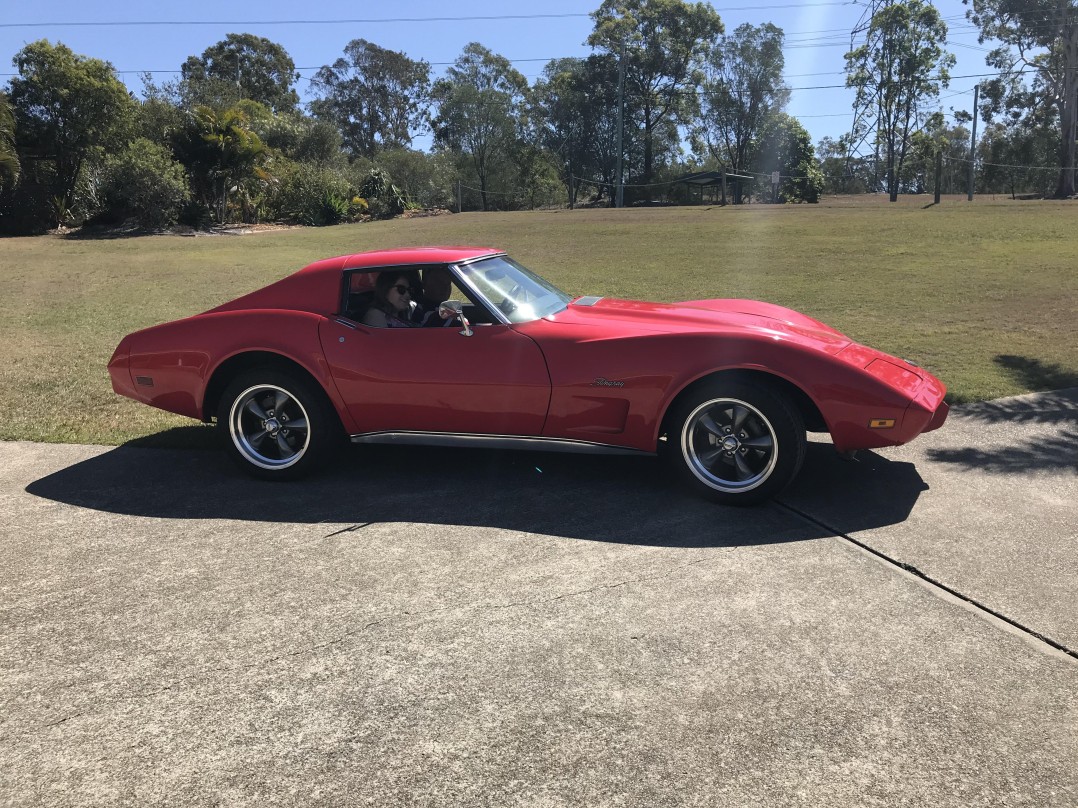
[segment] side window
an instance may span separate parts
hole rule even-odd
[[[373,269],[345,270],[342,286],[341,315],[358,323],[385,328],[389,320],[379,315],[379,311],[392,317],[394,322],[425,323],[428,314],[436,312],[438,305],[446,300],[460,300],[464,305],[464,314],[472,324],[491,324],[499,321],[466,288],[462,286],[446,267],[442,265],[423,267],[396,267]],[[389,280],[399,280],[411,290],[409,298],[410,310],[392,311],[385,300],[379,301],[376,289],[379,279],[383,274],[392,276]],[[397,300],[398,296],[388,295]]]
[[[360,322],[374,299],[374,286],[378,273],[367,271],[354,271],[346,274],[341,312],[347,318]]]

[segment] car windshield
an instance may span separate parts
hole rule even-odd
[[[520,323],[538,319],[565,310],[572,298],[567,294],[514,261],[504,256],[495,256],[455,267],[462,278],[493,307],[497,309],[510,323]]]

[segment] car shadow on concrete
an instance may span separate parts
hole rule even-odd
[[[222,452],[138,448],[125,445],[41,478],[25,488],[32,495],[81,507],[130,516],[193,520],[222,519],[275,523],[326,523],[327,528],[387,522],[442,524],[488,527],[605,542],[687,547],[755,545],[817,539],[832,533],[778,505],[741,508],[718,506],[683,490],[658,458],[580,455],[409,447],[350,447],[336,464],[311,478],[288,483],[253,480],[234,467]],[[912,464],[890,461],[868,452],[860,465],[840,461],[829,444],[811,443],[803,472],[787,494],[799,498],[821,495],[856,504],[848,510],[858,530],[904,521],[926,487]]]

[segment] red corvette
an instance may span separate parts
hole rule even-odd
[[[816,320],[780,306],[745,300],[715,299],[666,304],[567,295],[495,249],[446,247],[377,251],[319,261],[265,288],[201,314],[133,333],[122,340],[108,366],[115,392],[164,410],[218,424],[231,455],[250,473],[271,479],[294,478],[317,468],[347,434],[353,443],[398,443],[664,455],[691,486],[717,501],[749,504],[775,495],[796,476],[806,452],[806,431],[829,432],[839,453],[901,444],[942,425],[948,411],[941,382],[910,363],[857,343]],[[439,294],[424,302],[424,287]]]

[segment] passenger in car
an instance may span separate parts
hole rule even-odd
[[[370,307],[362,318],[363,324],[374,327],[418,327],[419,323],[411,322],[412,311],[416,305],[412,297],[418,296],[414,279],[409,277],[409,273],[381,272],[375,283],[374,296]]]

